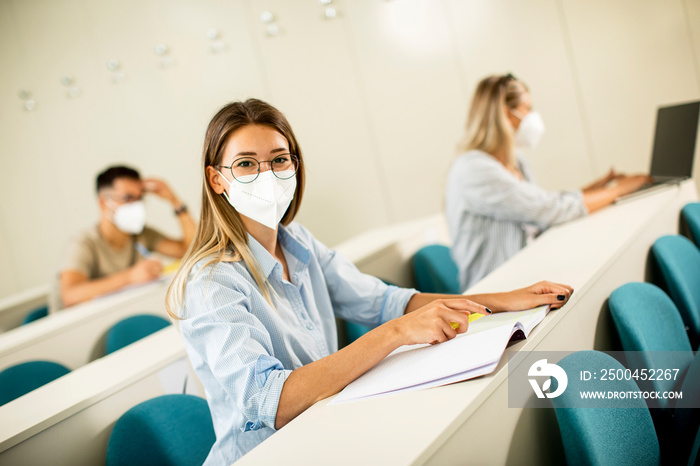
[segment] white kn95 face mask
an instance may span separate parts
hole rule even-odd
[[[520,124],[515,134],[515,141],[516,147],[524,149],[531,149],[536,147],[545,130],[545,127],[542,119],[539,113],[533,111],[521,118]],[[517,117],[521,117],[516,112],[512,112]]]
[[[289,179],[279,179],[270,169],[260,173],[253,181],[246,183],[246,179],[253,179],[256,175],[251,175],[230,181],[220,172],[217,172],[229,183],[229,191],[223,193],[231,205],[241,214],[271,229],[275,229],[287,210],[294,196],[297,184],[293,171],[276,172],[282,178],[289,176]]]
[[[116,227],[121,231],[128,234],[140,234],[144,229],[146,221],[146,211],[144,201],[136,201],[118,206],[114,211],[112,220]]]

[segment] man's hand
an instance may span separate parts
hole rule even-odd
[[[142,182],[145,192],[152,193],[163,199],[168,201],[176,207],[179,207],[180,203],[179,199],[175,195],[169,186],[165,181],[158,179],[150,178],[142,180]]]
[[[161,262],[155,259],[146,259],[140,261],[129,269],[129,278],[131,283],[146,283],[159,278],[160,275],[163,269]]]

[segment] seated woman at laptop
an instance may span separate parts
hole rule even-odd
[[[333,395],[403,344],[440,343],[466,331],[469,312],[485,313],[526,309],[542,304],[552,304],[555,309],[565,304],[573,290],[568,286],[544,282],[510,292],[465,296],[419,294],[414,290],[388,286],[378,279],[359,272],[352,263],[317,240],[307,229],[292,221],[301,205],[305,181],[304,159],[299,145],[284,114],[264,102],[253,99],[226,105],[214,117],[207,128],[202,165],[203,203],[195,238],[168,292],[168,310],[179,322],[189,358],[206,391],[217,437],[205,464],[231,464],[320,399]],[[338,352],[335,316],[376,327]]]
[[[540,116],[532,110],[532,102],[528,87],[510,74],[502,76],[488,76],[477,85],[468,115],[464,140],[461,146],[462,153],[454,162],[449,172],[446,190],[446,213],[453,244],[451,252],[460,272],[460,287],[465,290],[518,252],[529,239],[549,227],[590,213],[609,205],[619,196],[633,192],[650,179],[646,176],[626,176],[610,171],[606,176],[579,190],[565,191],[549,191],[535,185],[530,167],[519,149],[535,147],[545,129]]]

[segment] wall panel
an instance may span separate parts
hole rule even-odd
[[[588,148],[567,51],[557,7],[555,0],[529,0],[517,2],[506,0],[484,2],[476,0],[467,1],[445,0],[455,34],[464,80],[471,96],[478,82],[487,75],[511,72],[530,86],[534,108],[541,113],[547,128],[538,148],[525,153],[534,168],[538,183],[550,189],[571,189],[581,187],[598,173],[588,159]],[[466,119],[467,108],[465,104],[464,114]]]
[[[631,0],[610,2],[596,0],[584,3],[567,0],[561,0],[569,29],[578,78],[584,100],[584,106],[593,141],[595,164],[600,167],[612,166],[624,172],[648,172],[657,106],[699,98],[698,79],[695,73],[691,45],[681,0],[640,2]]]
[[[364,109],[350,50],[344,29],[347,18],[343,15],[331,20],[324,19],[322,6],[317,2],[255,1],[251,2],[251,29],[260,49],[270,87],[270,101],[287,115],[305,154],[307,165],[307,186],[303,205],[299,219],[320,239],[329,244],[335,244],[368,229],[388,224],[390,217],[386,199],[381,188],[382,181],[376,169],[376,148],[371,139],[366,121],[368,117]],[[264,11],[272,12],[281,31],[279,36],[269,37],[259,15]]]

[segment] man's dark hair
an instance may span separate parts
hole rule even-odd
[[[141,179],[139,173],[135,170],[129,167],[123,166],[114,166],[108,168],[97,176],[96,187],[98,193],[105,188],[111,188],[113,185],[115,180],[119,178],[126,178],[139,181]]]

